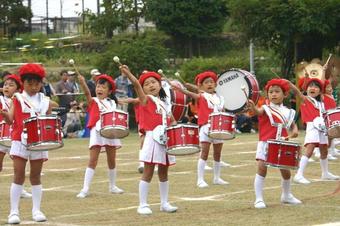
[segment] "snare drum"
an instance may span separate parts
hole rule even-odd
[[[338,108],[336,109],[332,109],[327,111],[325,117],[325,122],[327,130],[328,136],[331,138],[340,138],[340,109]]]
[[[116,111],[105,112],[101,114],[101,124],[100,135],[106,138],[113,139],[118,139],[123,138],[129,135],[128,112],[127,114],[126,112],[119,110],[114,110]]]
[[[51,150],[63,147],[61,121],[59,117],[54,115],[46,115],[44,116],[38,116],[27,118],[29,119],[24,120],[24,127],[23,132],[26,139],[26,146],[27,150],[32,151],[44,151]]]
[[[213,139],[219,139],[226,140],[233,139],[235,136],[235,119],[234,121],[235,116],[232,114],[227,113],[223,112],[217,112],[209,115],[209,120],[210,126],[208,134],[209,137]]]
[[[220,74],[217,83],[216,92],[221,96],[223,96],[225,101],[224,104],[225,109],[229,112],[235,113],[240,112],[244,110],[247,104],[247,99],[250,99],[256,104],[258,100],[260,93],[259,86],[255,76],[248,72],[244,70],[238,69],[232,69]],[[245,91],[248,98],[246,97],[243,90],[240,88],[245,87]]]
[[[273,167],[283,169],[298,169],[300,156],[300,146],[298,143],[280,140],[268,140],[267,159],[266,157],[265,165]]]
[[[0,145],[6,147],[11,147],[11,126],[6,123],[3,121],[1,122],[0,123]]]
[[[200,151],[199,142],[199,130],[197,125],[185,124],[177,124],[179,125],[168,127],[166,130],[167,139],[166,146],[166,152],[170,155],[187,155],[196,153]]]

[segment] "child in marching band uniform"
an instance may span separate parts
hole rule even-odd
[[[171,106],[167,105],[165,101],[166,96],[165,92],[161,86],[161,77],[159,74],[150,71],[142,74],[138,80],[129,70],[127,66],[123,64],[120,68],[122,73],[127,75],[129,79],[133,84],[139,99],[139,123],[140,129],[145,131],[145,137],[140,157],[140,161],[144,162],[144,169],[142,177],[139,184],[139,206],[137,210],[138,214],[147,215],[152,214],[152,211],[147,203],[147,199],[150,183],[153,176],[155,165],[158,165],[159,186],[161,202],[160,210],[169,213],[177,211],[177,207],[171,205],[168,201],[169,184],[168,179],[168,167],[175,164],[175,157],[167,154],[164,141],[164,137],[165,127],[170,125],[170,122],[175,123],[174,119],[171,114]]]
[[[284,106],[283,105],[283,101],[289,92],[289,82],[283,79],[273,79],[268,81],[265,87],[269,101],[269,103],[257,108],[251,99],[248,104],[250,108],[258,117],[259,125],[259,141],[257,147],[256,157],[257,163],[257,173],[254,182],[254,187],[256,198],[254,205],[255,208],[267,208],[263,198],[263,190],[264,182],[267,172],[267,167],[265,164],[268,147],[267,141],[270,139],[282,139],[276,136],[281,136],[280,132],[278,133],[279,128],[273,125],[282,124],[282,135],[286,141],[289,137],[293,138],[298,136],[298,129],[294,121],[295,111]],[[282,180],[282,189],[281,202],[291,204],[299,204],[302,203],[291,194],[291,175],[290,170],[280,169]],[[288,136],[287,128],[291,130],[292,134]]]
[[[221,153],[223,144],[223,140],[215,139],[208,137],[208,133],[209,127],[208,118],[211,113],[215,112],[219,112],[223,111],[224,105],[224,98],[216,94],[215,89],[216,88],[217,76],[214,72],[210,71],[206,71],[197,75],[195,79],[196,84],[202,92],[200,93],[195,93],[176,87],[172,87],[177,89],[194,99],[198,104],[198,125],[200,126],[199,137],[200,142],[202,150],[198,161],[197,168],[197,186],[200,188],[204,188],[209,186],[204,180],[204,171],[208,157],[209,153],[210,145],[213,144],[214,155],[213,153],[214,162],[213,166],[214,174],[213,184],[220,185],[225,185],[229,183],[220,178],[221,167],[220,163],[221,157]]]
[[[42,196],[41,173],[44,161],[48,160],[48,155],[47,151],[39,151],[35,152],[27,151],[26,146],[22,143],[25,143],[25,138],[23,138],[23,121],[28,118],[38,115],[50,114],[52,107],[57,106],[56,102],[51,101],[41,93],[39,93],[42,86],[42,80],[45,76],[45,72],[44,68],[37,64],[26,64],[19,69],[19,75],[23,84],[23,90],[22,94],[16,93],[12,104],[8,113],[3,111],[1,112],[7,123],[12,124],[12,134],[11,132],[12,144],[10,154],[13,160],[14,170],[14,179],[10,189],[10,198],[11,210],[8,219],[8,224],[16,224],[20,223],[19,212],[19,206],[20,196],[22,192],[25,178],[25,169],[27,160],[30,160],[30,181],[32,185],[32,200],[33,204],[32,213],[32,219],[37,222],[47,221],[45,215],[41,212],[40,208]]]
[[[328,143],[328,139],[326,135],[325,125],[324,121],[323,116],[325,109],[322,92],[324,87],[324,85],[322,81],[316,78],[311,78],[313,79],[306,78],[305,87],[308,96],[304,96],[297,87],[291,83],[289,84],[300,97],[302,99],[302,103],[300,107],[302,120],[306,125],[306,132],[304,145],[306,149],[305,155],[300,158],[299,168],[294,178],[295,183],[308,184],[311,182],[304,177],[304,171],[308,163],[308,160],[311,156],[315,147],[319,147],[320,151],[320,163],[322,171],[322,175],[321,178],[327,180],[335,180],[340,178],[334,175],[328,171],[327,147]]]
[[[78,78],[87,100],[89,117],[87,126],[90,130],[90,141],[89,145],[90,153],[89,152],[90,158],[85,173],[83,187],[79,194],[76,196],[79,198],[84,198],[88,196],[91,182],[93,178],[99,155],[102,147],[106,148],[107,161],[109,170],[108,174],[109,178],[109,192],[116,194],[122,194],[124,191],[116,186],[116,150],[121,147],[121,143],[119,139],[110,139],[102,137],[99,132],[101,124],[100,120],[100,113],[108,111],[113,111],[116,109],[117,101],[110,99],[109,96],[115,92],[115,84],[113,79],[109,75],[103,74],[96,77],[96,89],[95,87],[96,97],[92,97],[85,79],[82,75],[78,75]]]
[[[22,84],[19,76],[12,74],[8,74],[4,79],[4,84],[2,89],[3,91],[4,96],[0,96],[0,109],[1,109],[8,112],[12,102],[12,98],[14,94],[14,93],[18,92],[20,93],[22,88]],[[6,153],[9,153],[10,149],[9,147],[5,147],[0,145],[0,172],[2,171],[3,161],[4,157]],[[24,189],[23,189],[21,194],[21,198],[30,198],[33,196],[29,193]],[[1,114],[0,116],[0,122],[3,121]]]

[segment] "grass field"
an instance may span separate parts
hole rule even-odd
[[[177,157],[177,164],[169,169],[170,186],[169,201],[179,207],[178,213],[169,214],[159,211],[159,203],[158,178],[154,176],[151,186],[148,200],[154,213],[150,216],[140,216],[135,212],[138,205],[138,186],[140,175],[137,171],[137,163],[139,144],[137,134],[131,134],[123,142],[123,148],[117,152],[117,164],[118,174],[117,185],[126,191],[121,196],[108,193],[108,182],[106,160],[106,154],[101,155],[90,190],[90,196],[84,199],[77,199],[76,195],[82,187],[84,171],[88,161],[88,139],[66,139],[64,148],[49,152],[49,160],[44,166],[42,179],[44,192],[43,194],[42,209],[48,218],[47,222],[38,224],[45,225],[188,225],[306,225],[323,224],[333,222],[340,222],[340,193],[330,195],[337,187],[339,182],[320,181],[321,170],[318,162],[309,164],[306,170],[306,178],[312,179],[313,183],[309,185],[292,185],[293,194],[298,198],[303,201],[302,205],[296,206],[282,205],[280,202],[281,188],[280,172],[276,169],[270,167],[265,183],[264,195],[268,209],[258,210],[253,208],[254,197],[253,184],[256,167],[254,159],[258,134],[241,134],[235,139],[224,143],[222,155],[222,159],[233,166],[222,169],[222,178],[231,183],[225,186],[212,185],[212,171],[206,171],[206,180],[210,186],[205,189],[197,189],[196,184],[196,171],[197,155]],[[6,224],[9,211],[9,189],[13,174],[11,160],[6,155],[4,165],[4,169],[0,174],[0,225]],[[21,224],[27,225],[34,224],[31,218],[31,199],[22,199],[20,204],[21,218]],[[340,160],[329,163],[330,171],[340,176]],[[29,182],[27,178],[25,188],[30,191]],[[301,132],[299,140],[301,144],[304,134]],[[211,154],[208,163],[212,166]]]

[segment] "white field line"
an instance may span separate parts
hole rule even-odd
[[[340,222],[332,222],[328,223],[315,225],[312,226],[340,226]]]

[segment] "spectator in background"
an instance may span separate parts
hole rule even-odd
[[[51,98],[51,97],[56,95],[56,93],[53,87],[48,81],[46,78],[47,77],[43,78],[43,85],[41,89],[41,92],[45,94],[45,96],[47,96]]]
[[[91,75],[91,79],[87,81],[87,85],[90,91],[92,97],[95,97],[96,96],[95,89],[96,85],[95,84],[95,77],[101,74],[98,70],[99,69],[92,69],[90,73]]]
[[[0,95],[3,95],[2,90],[3,92],[2,88],[3,90],[4,80],[5,76],[12,74],[8,71],[4,71],[3,73],[2,71],[0,86]]]
[[[67,74],[68,74],[68,78],[67,82],[69,83],[73,90],[73,93],[80,93],[80,89],[79,85],[76,81],[76,73],[73,71],[68,71]]]
[[[82,130],[81,119],[83,116],[84,118],[84,109],[82,109],[81,105],[78,104],[77,101],[72,101],[70,104],[70,109],[68,113],[67,114],[67,118],[65,124],[63,128],[63,131],[66,136],[65,137],[73,138],[74,137],[78,137],[79,132]]]
[[[60,112],[60,116],[62,121],[62,126],[64,126],[67,117],[66,113],[69,111],[71,102],[74,101],[75,97],[74,95],[69,95],[75,92],[74,91],[74,90],[71,83],[68,82],[68,80],[69,76],[67,71],[66,70],[62,70],[60,73],[61,78],[59,82],[57,83],[55,89],[57,97],[58,95],[59,101],[59,106],[65,109]]]
[[[115,95],[118,99],[122,99],[130,97],[132,97],[132,93],[131,88],[132,84],[130,80],[129,80],[125,74],[118,76],[115,80],[116,88]],[[116,108],[124,111],[127,112],[128,108],[128,105],[124,104],[118,104]]]
[[[253,122],[252,118],[249,114],[245,113],[240,113],[236,115],[236,132],[239,133],[253,133],[257,132],[253,129]]]

